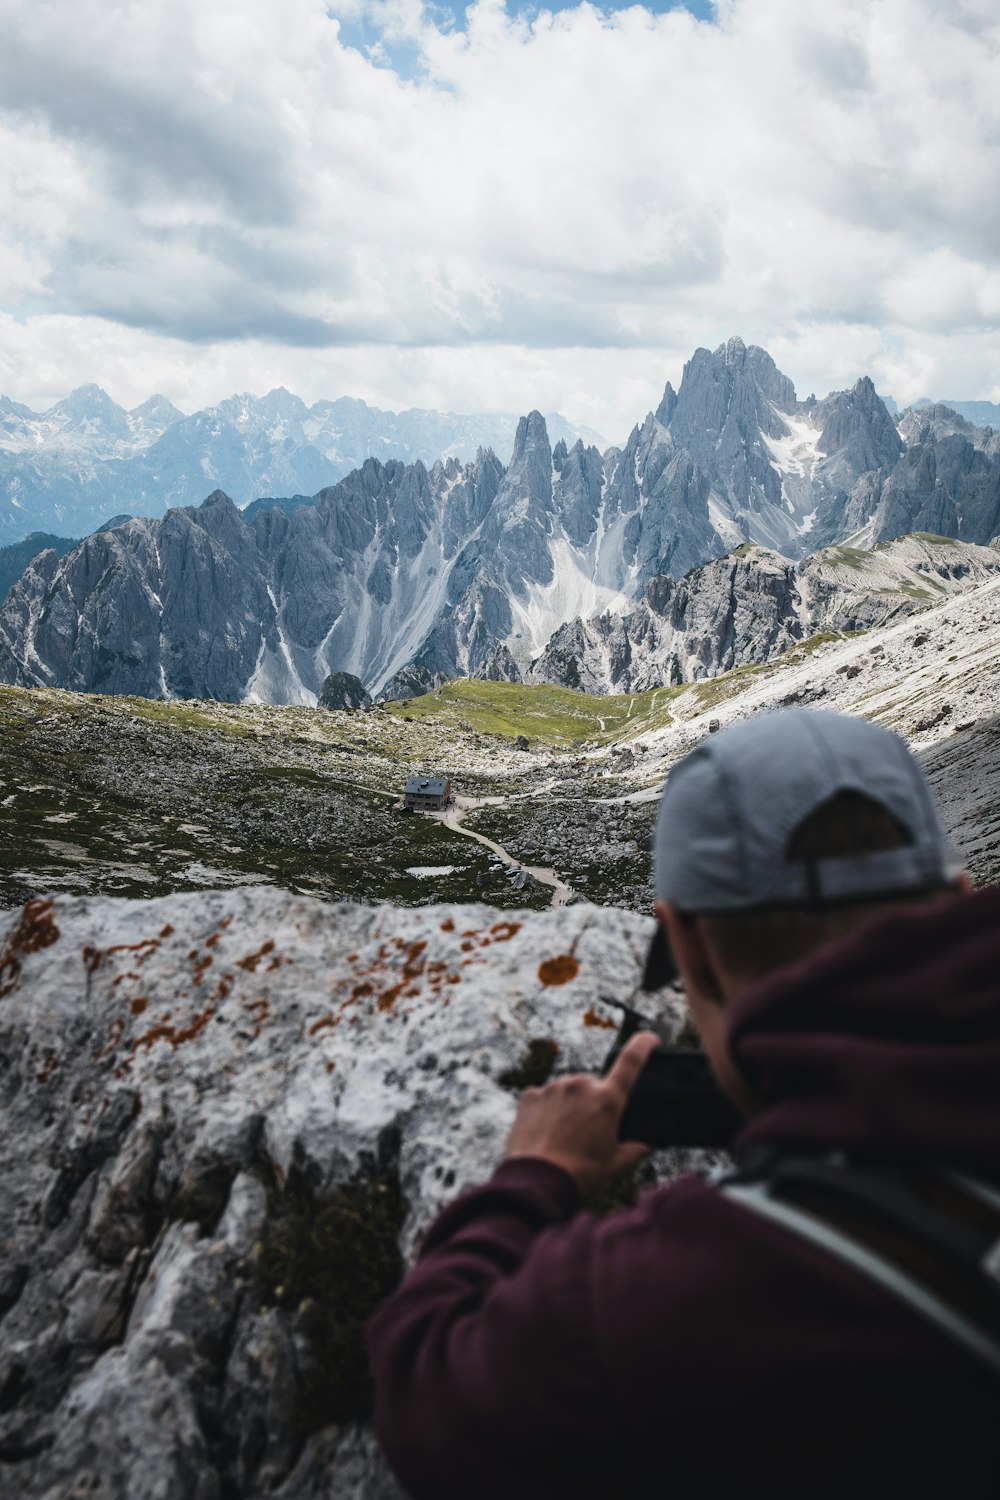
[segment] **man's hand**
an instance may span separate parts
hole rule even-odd
[[[618,1141],[619,1124],[632,1088],[650,1055],[660,1046],[659,1038],[649,1031],[635,1034],[622,1050],[608,1074],[603,1079],[582,1073],[553,1080],[541,1088],[525,1089],[507,1145],[507,1158],[527,1156],[545,1159],[570,1173],[585,1199],[602,1192],[616,1175],[636,1164],[650,1149],[636,1142],[624,1144]]]

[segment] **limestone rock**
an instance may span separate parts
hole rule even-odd
[[[665,576],[651,579],[639,604],[625,616],[608,613],[585,620],[573,620],[556,632],[528,674],[528,679],[593,692],[633,692],[711,677],[738,667],[762,664],[823,631],[848,632],[883,624],[927,607],[930,603],[977,586],[997,572],[995,550],[928,536],[903,538],[867,552],[854,548],[832,547],[796,564],[774,552],[747,544],[676,581]]]
[[[373,701],[358,678],[349,673],[339,672],[326,677],[318,702],[318,707],[334,710],[352,709],[356,710],[369,707]]]
[[[416,1237],[447,1199],[487,1174],[501,1154],[516,1097],[499,1079],[519,1071],[533,1042],[556,1043],[559,1067],[596,1069],[607,1049],[613,1013],[601,999],[630,995],[653,924],[640,916],[582,905],[511,917],[482,906],[407,909],[331,906],[271,889],[242,889],[141,902],[67,897],[0,914],[0,1053],[6,1062],[0,1099],[0,1463],[4,1493],[37,1500],[84,1494],[164,1500],[222,1500],[223,1496],[395,1500],[401,1495],[366,1428],[362,1318],[399,1273]],[[648,1007],[680,1030],[677,1002]]]

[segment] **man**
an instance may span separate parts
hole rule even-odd
[[[415,1497],[693,1495],[965,1496],[1000,1492],[995,1429],[1000,1373],[918,1304],[897,1294],[905,1278],[878,1256],[835,1254],[824,1240],[826,1208],[798,1220],[818,1230],[811,1239],[769,1191],[765,1173],[797,1162],[809,1172],[859,1171],[869,1198],[893,1200],[932,1172],[935,1195],[1000,1178],[1000,891],[973,892],[954,868],[924,776],[900,740],[866,721],[799,710],[760,717],[709,739],[671,772],[654,841],[658,931],[649,960],[654,980],[669,975],[671,954],[716,1077],[748,1117],[734,1149],[741,1164],[756,1163],[732,1189],[690,1177],[642,1195],[636,1208],[598,1220],[580,1209],[642,1150],[617,1139],[627,1095],[658,1042],[647,1033],[634,1037],[607,1078],[564,1077],[523,1095],[504,1161],[488,1183],[457,1200],[428,1232],[417,1267],[370,1324],[378,1436],[402,1479]],[[905,1253],[910,1236],[896,1232],[875,1247]]]

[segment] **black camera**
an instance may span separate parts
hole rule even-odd
[[[744,1116],[718,1085],[706,1055],[698,1049],[662,1047],[651,1055],[632,1089],[618,1129],[620,1140],[642,1142],[656,1147],[681,1146],[726,1149],[744,1122]],[[624,1012],[623,1023],[601,1070],[606,1073],[629,1037],[639,1029],[655,1029],[637,1012],[619,1002],[609,1002]]]

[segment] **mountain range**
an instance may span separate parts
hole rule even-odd
[[[199,507],[173,507],[160,519],[134,519],[86,538],[61,561],[51,550],[34,559],[0,611],[0,679],[13,682],[136,694],[314,704],[329,674],[350,673],[374,696],[421,691],[442,676],[591,682],[606,688],[707,675],[833,625],[870,623],[871,605],[846,606],[862,556],[890,539],[921,531],[972,545],[881,557],[865,594],[882,596],[880,618],[993,567],[997,554],[977,552],[1000,531],[1000,436],[937,404],[892,417],[866,376],[851,389],[802,401],[766,351],[733,338],[713,352],[700,348],[621,449],[556,439],[538,411],[519,420],[508,465],[484,448],[469,462],[372,459],[304,504],[259,504],[245,515],[219,490]],[[750,646],[734,646],[742,602],[766,593],[777,602]],[[802,558],[846,544],[854,550],[802,570]]]
[[[384,411],[356,399],[321,400],[311,406],[281,387],[260,398],[243,393],[187,417],[160,394],[127,412],[98,386],[88,384],[40,414],[6,397],[0,397],[0,544],[18,541],[34,530],[81,536],[120,511],[133,515],[160,515],[170,506],[199,503],[212,488],[223,488],[241,506],[263,495],[312,494],[361,466],[368,456],[431,464],[441,456],[472,460],[480,447],[491,447],[506,458],[513,444],[518,417],[501,413],[466,415],[428,410]],[[547,420],[556,438],[596,440],[597,435],[553,413]]]

